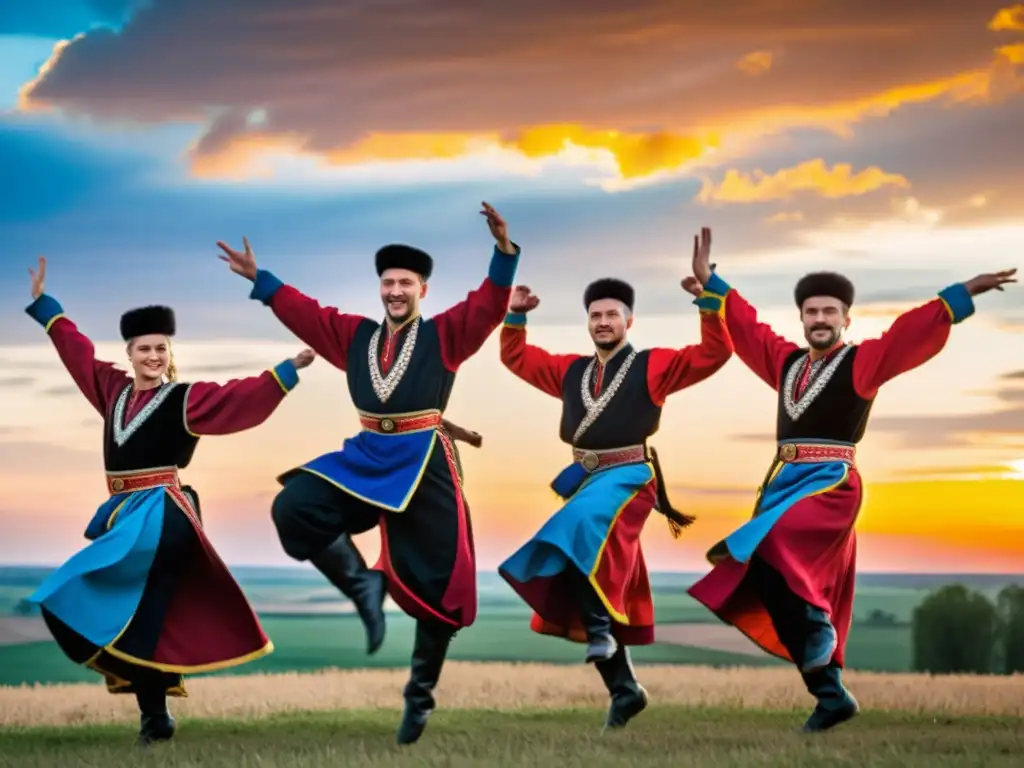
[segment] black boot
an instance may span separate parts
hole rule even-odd
[[[804,644],[801,666],[802,673],[809,673],[823,669],[828,666],[837,648],[838,642],[837,633],[828,615],[819,608],[807,605],[805,609],[805,622],[806,640]]]
[[[804,733],[822,732],[849,720],[859,713],[859,707],[857,701],[842,683],[840,668],[833,664],[813,672],[801,674],[808,690],[817,700],[816,707],[801,729]]]
[[[387,593],[385,575],[380,571],[368,569],[363,557],[352,541],[349,534],[343,534],[331,545],[309,560],[329,581],[351,600],[364,624],[367,640],[367,654],[374,654],[379,650],[384,640],[386,627],[383,605]]]
[[[588,643],[585,659],[586,663],[602,662],[612,658],[618,649],[618,644],[612,634],[612,621],[606,607],[586,576],[571,564],[567,569],[567,577],[571,580],[573,592],[580,609],[581,618],[587,635]]]
[[[612,657],[606,660],[597,662],[596,666],[611,696],[611,704],[606,717],[605,728],[621,728],[648,706],[648,693],[637,681],[628,650],[625,646],[619,646]]]
[[[438,682],[450,642],[455,633],[454,627],[439,622],[417,621],[411,665],[411,675],[403,693],[405,700],[404,714],[397,733],[397,744],[404,745],[415,743],[420,737],[435,706],[433,691]]]
[[[136,696],[140,711],[140,731],[138,737],[138,744],[143,747],[158,742],[171,740],[176,730],[176,723],[168,710],[165,691],[161,688],[154,686],[144,686],[137,692]]]

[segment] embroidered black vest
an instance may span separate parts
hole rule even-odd
[[[602,375],[601,390],[595,397],[593,387],[597,371],[596,357],[581,358],[570,365],[562,384],[562,414],[560,426],[560,439],[564,442],[582,449],[599,450],[646,444],[646,440],[658,430],[662,408],[654,404],[650,396],[647,380],[649,350],[637,351],[630,345],[626,345],[608,361]],[[584,400],[584,383],[590,395],[596,403],[589,416]],[[616,390],[603,406],[601,398],[613,388]],[[589,424],[577,438],[577,433],[586,418]],[[629,366],[622,378],[618,376],[628,361]]]
[[[118,472],[175,466],[184,469],[190,462],[199,439],[188,432],[185,423],[185,408],[188,385],[183,383],[164,384],[144,407],[126,424],[124,419],[132,389],[130,382],[115,401],[105,420],[104,431],[104,466],[107,471]]]
[[[381,354],[386,340],[387,330],[381,323],[366,319],[357,328],[347,356],[347,377],[349,390],[354,406],[361,411],[379,414],[398,414],[431,409],[444,410],[447,406],[456,376],[444,366],[436,322],[420,318],[412,323],[398,338],[398,348],[394,350],[392,364],[386,375],[382,373],[380,367]]]
[[[800,399],[794,402],[794,396],[807,359],[807,349],[796,350],[787,357],[782,367],[778,406],[777,429],[777,440],[816,439],[858,443],[864,435],[873,401],[860,397],[854,388],[853,371],[857,348],[853,345],[847,345],[837,351],[805,389]]]

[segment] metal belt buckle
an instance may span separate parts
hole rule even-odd
[[[392,419],[388,418],[382,418],[379,423],[380,428],[384,432],[389,433],[394,431],[396,427],[395,423]]]
[[[796,445],[789,443],[782,446],[780,452],[781,458],[785,461],[793,461],[797,456],[798,450]]]
[[[118,477],[112,479],[111,484],[112,489],[116,491],[120,491],[124,489],[125,483],[123,479]]]
[[[597,454],[592,451],[586,451],[581,458],[581,463],[585,469],[591,472],[598,468],[600,464],[600,460]]]

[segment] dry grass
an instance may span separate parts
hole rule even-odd
[[[175,712],[185,718],[256,718],[304,711],[394,709],[401,707],[401,690],[407,671],[360,669],[301,674],[205,677],[188,681],[190,698],[173,702]],[[452,662],[446,666],[437,694],[440,709],[525,710],[571,708],[605,708],[608,697],[592,667]],[[846,680],[865,710],[957,716],[1024,716],[1024,677],[938,677],[848,672]],[[791,668],[745,668],[723,669],[687,666],[639,666],[638,675],[651,694],[652,708],[662,706],[770,710],[808,710],[812,701]],[[108,695],[99,683],[26,687],[0,687],[0,727],[137,722],[134,697]]]

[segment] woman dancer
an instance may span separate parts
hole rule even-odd
[[[223,384],[178,382],[170,345],[176,318],[169,307],[151,306],[130,310],[119,322],[133,376],[95,358],[94,346],[65,315],[59,302],[44,292],[46,261],[40,257],[37,271],[30,269],[33,302],[25,311],[45,328],[61,360],[83,394],[104,419],[104,460],[109,498],[100,505],[84,533],[91,542],[45,579],[29,600],[38,604],[56,642],[71,660],[103,674],[110,694],[135,694],[141,714],[140,744],[169,740],[176,726],[167,706],[167,696],[186,697],[183,675],[238,666],[270,653],[274,649],[245,596],[203,532],[197,493],[179,481],[178,471],[189,465],[200,436],[238,433],[264,423],[298,381],[298,370],[311,364],[315,356],[309,349],[261,374]]]

